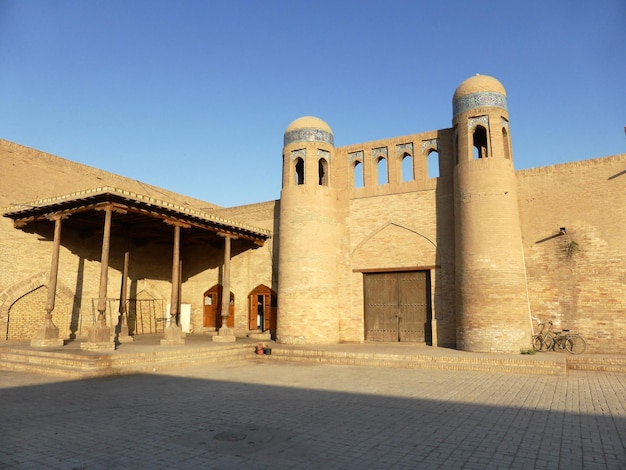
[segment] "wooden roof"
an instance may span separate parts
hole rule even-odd
[[[173,231],[171,225],[178,224],[184,228],[184,244],[200,244],[210,242],[227,235],[235,238],[248,240],[261,247],[271,235],[269,231],[237,222],[224,219],[192,208],[178,205],[166,201],[107,186],[106,186],[16,205],[3,209],[3,216],[12,219],[16,228],[28,231],[37,231],[37,225],[45,222],[49,227],[49,220],[57,216],[64,216],[63,226],[75,229],[86,234],[101,232],[104,219],[103,210],[109,208],[114,211],[112,219],[112,234],[127,237],[139,242],[155,242],[172,243]]]

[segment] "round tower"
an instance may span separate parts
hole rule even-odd
[[[336,184],[333,132],[325,122],[317,118],[308,116],[297,119],[288,126],[284,134],[283,161],[283,178],[280,202],[278,270],[277,342],[292,344],[311,344],[334,343],[339,342],[339,272],[338,259],[343,223],[340,219],[339,200]]]
[[[529,348],[531,341],[531,325],[519,215],[516,179],[512,157],[505,89],[499,81],[489,76],[476,75],[464,81],[457,89],[453,98],[453,126],[455,141],[454,189],[455,193],[455,244],[457,349],[480,352],[519,352],[521,348]]]

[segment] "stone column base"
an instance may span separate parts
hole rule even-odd
[[[36,347],[52,347],[63,346],[64,342],[62,338],[59,338],[59,330],[52,321],[51,315],[47,315],[42,326],[38,330],[34,337],[31,340],[31,346]]]
[[[82,349],[94,351],[111,350],[115,350],[115,344],[112,337],[111,329],[107,326],[103,315],[100,315],[95,325],[90,328],[88,332],[88,341],[81,343],[80,347]]]
[[[185,338],[186,334],[182,330],[182,326],[174,324],[170,324],[170,326],[166,327],[164,331],[164,338],[160,340],[160,345],[181,345],[185,344]]]
[[[233,333],[233,328],[223,327],[219,329],[218,334],[212,337],[213,342],[235,342],[236,338]]]
[[[120,315],[118,323],[115,330],[116,332],[116,336],[115,340],[119,343],[128,343],[134,341],[133,337],[129,335],[129,330],[127,325],[126,316],[124,315]]]

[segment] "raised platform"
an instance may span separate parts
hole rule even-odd
[[[62,347],[50,348],[35,348],[23,343],[4,343],[0,345],[0,370],[10,370],[80,378],[126,374],[141,372],[147,373],[180,367],[184,367],[254,358],[254,343],[246,342],[223,344],[214,344],[208,336],[197,337],[187,336],[185,344],[161,345],[162,336],[136,336],[133,342],[121,344],[115,351],[91,351],[80,348],[80,341],[76,341]]]
[[[626,373],[626,355],[592,355],[588,354],[576,356],[563,352],[548,352],[531,355],[486,353],[474,353],[445,348],[436,348],[408,343],[366,343],[313,346],[299,346],[277,345],[273,346],[271,356],[258,356],[267,360],[280,360],[366,366],[447,370],[456,371],[487,371],[509,373],[563,375],[569,370],[600,371]]]
[[[270,341],[264,341],[271,349],[271,355],[258,355],[254,352],[259,341],[248,338],[229,343],[215,343],[210,335],[187,335],[184,345],[160,345],[161,336],[136,336],[133,342],[120,344],[116,351],[88,351],[80,348],[80,340],[61,347],[45,348],[35,348],[26,343],[0,343],[0,370],[8,370],[64,376],[70,378],[80,378],[137,373],[153,373],[175,368],[190,367],[245,360],[266,361],[288,361],[376,367],[385,367],[459,371],[485,371],[507,373],[556,375],[564,375],[569,370],[603,371],[626,373],[626,356],[611,356],[589,355],[573,356],[563,352],[538,353],[533,355],[471,353],[443,348],[435,348],[415,343],[376,343],[306,346],[277,344]]]

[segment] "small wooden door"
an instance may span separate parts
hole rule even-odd
[[[204,293],[203,298],[203,326],[207,328],[214,328],[219,329],[222,325],[221,307],[222,297],[222,285],[216,285]],[[227,327],[234,328],[234,296],[231,291],[230,295],[229,314],[227,323]]]
[[[366,341],[405,342],[427,342],[430,337],[430,320],[431,316],[430,299],[430,279],[428,271],[413,271],[409,272],[371,273],[364,273],[365,328],[365,337]]]
[[[277,297],[275,292],[265,285],[258,285],[249,295],[249,305],[248,326],[249,330],[276,331],[276,313]]]

